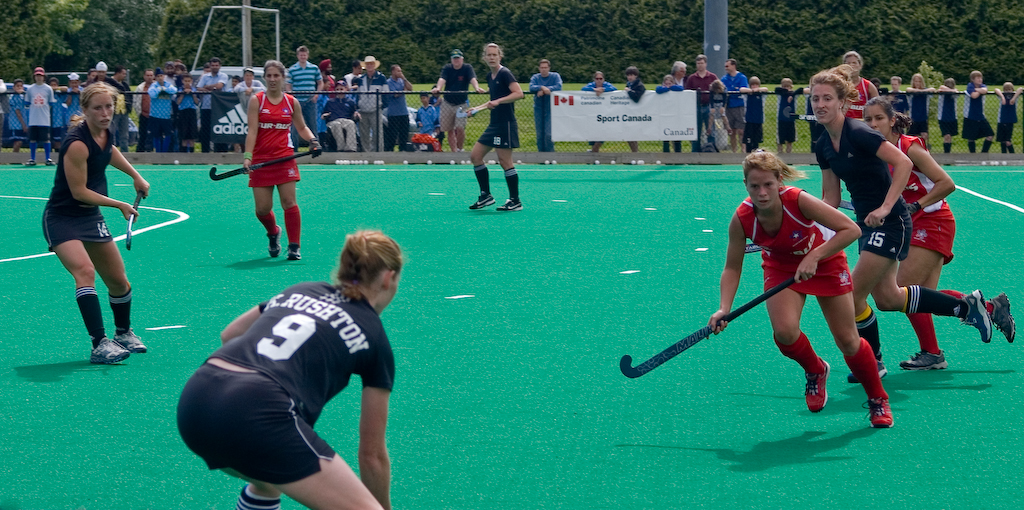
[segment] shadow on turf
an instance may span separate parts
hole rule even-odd
[[[772,468],[783,466],[849,460],[854,458],[847,456],[819,456],[825,453],[847,447],[855,440],[868,437],[879,430],[866,427],[856,429],[838,436],[821,439],[816,439],[828,433],[823,431],[805,431],[801,435],[777,441],[767,441],[756,444],[747,452],[721,448],[700,448],[652,445],[637,445],[621,444],[615,446],[624,447],[657,448],[712,452],[721,460],[734,463],[727,468],[735,472],[750,472],[765,471]]]
[[[108,365],[103,365],[93,364],[86,360],[68,362],[14,367],[17,375],[32,382],[41,383],[46,383],[61,382],[64,378],[77,372],[102,372],[105,376],[112,367],[125,366],[120,364]]]
[[[286,261],[284,257],[278,258],[273,258],[263,257],[261,258],[236,262],[229,264],[223,267],[238,270],[249,270],[266,268],[271,267],[280,267],[284,261],[291,265],[301,263],[296,261]]]

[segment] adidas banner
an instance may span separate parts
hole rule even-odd
[[[697,99],[695,91],[671,91],[661,95],[649,90],[634,103],[624,91],[609,92],[598,96],[591,92],[552,92],[551,101],[552,137],[553,141],[656,141],[697,140]]]
[[[211,142],[230,144],[236,143],[244,144],[248,129],[247,122],[247,113],[244,107],[240,104],[238,95],[234,93],[216,92],[211,94],[211,117],[212,121]]]

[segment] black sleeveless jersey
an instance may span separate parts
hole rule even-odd
[[[64,157],[69,147],[76,141],[80,141],[86,144],[88,150],[86,187],[91,190],[103,195],[108,196],[108,187],[105,172],[112,157],[113,135],[108,129],[106,146],[102,148],[96,143],[89,130],[87,124],[83,121],[78,126],[71,128],[62,143],[58,159],[54,184],[46,208],[58,214],[68,216],[89,216],[97,213],[98,207],[90,204],[86,204],[75,199],[71,192],[66,178]]]
[[[352,301],[327,282],[306,282],[289,287],[268,301],[261,315],[246,333],[230,341],[211,355],[264,374],[280,384],[296,402],[296,412],[312,426],[318,418],[324,405],[347,385],[352,374],[360,374],[364,387],[375,387],[392,390],[394,376],[394,360],[392,351],[378,314],[366,300]]]
[[[488,72],[487,78],[490,96],[491,100],[499,99],[509,95],[511,92],[510,85],[516,81],[515,77],[508,68],[501,66],[495,76]],[[497,105],[492,110],[490,116],[490,123],[493,125],[501,125],[506,123],[515,121],[514,102],[510,102]]]
[[[881,206],[884,201],[892,180],[888,164],[877,156],[877,152],[885,140],[884,136],[867,126],[866,122],[845,119],[838,151],[834,149],[829,133],[825,131],[817,141],[816,150],[817,161],[822,170],[829,169],[847,185],[858,222],[862,222],[869,213]],[[902,215],[906,204],[900,197],[886,218],[894,220]]]

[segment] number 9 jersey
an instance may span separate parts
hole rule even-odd
[[[392,390],[395,369],[393,353],[378,314],[366,300],[353,301],[327,282],[307,282],[292,286],[260,305],[262,314],[246,333],[230,341],[211,355],[264,374],[280,384],[296,402],[298,414],[312,426],[329,400],[346,387],[352,374],[361,375],[363,386]]]

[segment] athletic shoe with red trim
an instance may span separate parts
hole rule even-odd
[[[828,400],[826,388],[826,384],[830,371],[830,366],[826,361],[819,359],[824,367],[824,373],[804,373],[807,380],[805,388],[805,397],[808,409],[812,412],[820,412],[825,406]]]
[[[269,243],[268,248],[269,255],[271,258],[275,258],[279,256],[282,248],[280,243],[281,229],[279,226],[276,226],[277,230],[276,234],[267,234],[268,239]]]
[[[892,427],[894,422],[888,399],[877,398],[879,399],[869,399],[867,403],[871,425],[874,428],[888,428]]]
[[[1003,333],[1009,343],[1013,343],[1015,336],[1015,322],[1010,310],[1010,304],[1005,293],[1001,293],[996,297],[988,302],[992,304],[991,317],[993,322],[998,330]]]

